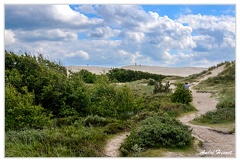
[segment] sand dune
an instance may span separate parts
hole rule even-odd
[[[180,76],[188,76],[194,74],[199,73],[203,71],[208,69],[209,68],[195,67],[180,67],[176,68],[170,67],[150,66],[146,66],[142,65],[141,66],[137,65],[134,65],[130,66],[126,66],[120,67],[124,69],[135,70],[152,73],[157,74],[167,75]],[[112,68],[93,66],[66,66],[67,70],[74,72],[80,71],[81,69],[85,69],[91,72],[96,74],[107,73]]]

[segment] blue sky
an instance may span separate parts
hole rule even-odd
[[[176,67],[193,66],[208,67],[224,61],[230,61],[235,60],[236,36],[235,9],[235,5],[138,5],[140,4],[128,5],[111,4],[95,5],[86,4],[82,5],[5,5],[5,49],[11,51],[18,53],[22,53],[26,52],[36,56],[39,52],[51,60],[61,61],[64,65],[90,65],[112,67],[117,67],[136,64],[147,65]]]

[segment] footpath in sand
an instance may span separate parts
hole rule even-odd
[[[196,117],[206,113],[206,112],[210,111],[214,111],[216,108],[217,103],[216,99],[215,99],[211,97],[211,93],[199,93],[195,90],[191,88],[192,93],[193,97],[193,102],[194,106],[198,109],[198,112],[190,115],[185,116],[179,119],[181,122],[192,127],[193,131],[193,136],[199,139],[203,144],[203,146],[195,156],[200,156],[200,157],[204,156],[211,157],[235,157],[235,134],[228,134],[226,131],[222,130],[215,130],[209,127],[190,124],[189,121],[193,120]],[[212,73],[200,79],[200,81],[202,81],[210,77],[216,76],[216,75],[222,71],[223,71],[224,67],[220,66],[212,71]],[[192,84],[196,85],[200,82]]]
[[[195,113],[179,118],[180,121],[185,124],[190,126],[192,128],[193,136],[197,138],[198,140],[202,141],[202,146],[199,150],[197,154],[193,155],[188,155],[186,156],[199,157],[236,157],[235,152],[235,134],[229,134],[221,130],[213,130],[212,128],[205,126],[195,125],[188,123],[196,117],[204,114],[209,111],[215,111],[217,103],[216,99],[212,98],[210,93],[199,93],[191,87],[193,98],[193,103],[198,111]],[[124,140],[130,133],[126,132],[116,136],[108,141],[104,151],[105,155],[109,157],[117,157],[120,155],[118,150],[121,144]],[[223,70],[223,66],[220,66],[212,71],[212,73],[200,79],[199,82],[193,83],[192,85],[197,85],[201,81],[211,77],[215,76]],[[168,152],[164,156],[171,157],[183,157],[184,155],[178,153]]]

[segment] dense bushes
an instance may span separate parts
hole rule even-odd
[[[120,87],[118,87],[112,83],[111,85],[106,76],[101,76],[96,83],[96,84],[91,87],[91,105],[90,110],[91,114],[96,115],[98,115],[104,117],[111,117],[119,119],[126,119],[131,116],[138,111],[136,100],[129,88],[125,85]]]
[[[109,78],[105,75],[100,75],[96,76],[89,72],[84,70],[77,73],[72,73],[68,78],[65,70],[62,66],[44,59],[40,54],[38,57],[27,55],[17,55],[13,53],[9,53],[5,51],[5,79],[7,92],[6,97],[7,102],[6,103],[7,112],[6,115],[7,124],[14,122],[12,116],[10,119],[10,113],[22,116],[18,118],[24,118],[25,113],[15,112],[20,108],[15,107],[24,107],[34,111],[29,114],[34,113],[39,114],[39,118],[43,115],[52,114],[54,118],[59,118],[73,116],[78,116],[97,115],[101,117],[111,117],[121,119],[126,119],[134,114],[138,109],[136,102],[136,98],[127,86],[118,87],[110,83]],[[15,101],[12,95],[19,96]],[[15,126],[11,126],[11,128],[18,128]],[[90,83],[95,83],[93,84],[86,84],[85,82]],[[13,104],[15,108],[11,108]],[[12,94],[8,91],[13,91]],[[42,123],[38,125],[41,127]]]
[[[71,77],[78,77],[86,83],[93,83],[95,82],[97,77],[96,74],[94,74],[84,69],[83,69],[78,72],[72,73],[71,71],[70,76]]]
[[[49,125],[50,123],[50,119],[51,115],[47,115],[43,108],[39,105],[34,105],[33,102],[34,98],[34,94],[28,92],[26,87],[21,88],[23,92],[24,90],[24,94],[19,93],[12,85],[8,84],[6,84],[5,89],[5,130],[11,130],[27,128],[40,128],[42,129],[45,125]]]
[[[119,69],[118,68],[110,70],[107,74],[109,76],[110,80],[117,80],[119,82],[130,82],[143,79],[149,79],[151,78],[157,81],[160,81],[165,78],[165,76],[156,74],[152,74],[147,72],[137,71],[123,69]]]
[[[188,146],[190,146],[192,142],[191,130],[189,130],[189,127],[183,124],[177,120],[166,115],[161,113],[162,114],[151,116],[153,117],[149,117],[143,121],[141,123],[137,128],[133,130],[122,145],[121,144],[120,150],[123,156],[133,156],[140,151],[143,151],[150,148],[159,148],[163,147],[170,148],[180,148]]]
[[[171,84],[170,85],[169,81],[165,84],[165,85],[161,83],[163,82],[157,82],[155,83],[153,92],[154,94],[159,93],[167,93],[171,92],[170,86]]]

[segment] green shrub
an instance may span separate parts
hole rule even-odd
[[[224,123],[235,122],[235,109],[223,108],[219,109],[218,109],[214,111],[208,112],[203,115],[201,115],[201,116],[194,119],[195,121],[203,123],[214,124],[219,124]]]
[[[156,83],[157,82],[153,79],[149,79],[148,84],[149,85],[155,85]]]
[[[109,124],[105,126],[105,128],[104,132],[108,134],[114,134],[128,130],[131,128],[131,123],[124,121],[115,121],[117,122],[109,123]]]
[[[155,115],[146,119],[141,122],[140,126],[134,129],[121,146],[120,149],[122,155],[124,156],[135,155],[133,154],[137,152],[136,151],[149,149],[152,148],[182,148],[191,145],[192,141],[191,131],[188,126],[184,125],[179,121],[174,118],[170,118],[169,116],[165,114],[160,114],[162,115]]]
[[[95,127],[104,126],[110,122],[110,121],[103,117],[101,117],[97,115],[89,115],[91,116],[87,116],[84,121],[84,125],[87,126],[93,126]]]
[[[174,102],[185,104],[190,104],[188,103],[192,102],[192,96],[191,91],[185,88],[183,83],[178,83],[180,84],[177,84],[176,90],[174,92],[171,97],[171,101]]]
[[[45,126],[47,126],[51,123],[50,119],[51,115],[47,115],[43,108],[39,104],[38,106],[33,103],[35,97],[33,93],[28,92],[26,87],[21,88],[23,89],[21,90],[25,92],[25,94],[22,94],[17,91],[12,85],[8,84],[5,87],[5,129],[8,130],[17,130],[25,128],[34,128],[41,129]]]

